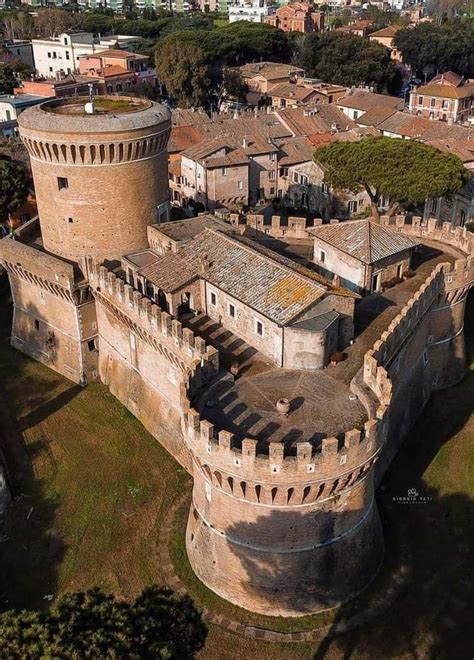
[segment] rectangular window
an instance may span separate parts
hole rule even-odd
[[[270,190],[270,195],[274,196],[275,194],[275,187],[271,187]]]
[[[442,103],[442,107],[443,109],[447,109],[449,105],[449,102],[447,100],[443,100]]]
[[[326,254],[322,249],[320,252],[320,257],[319,259],[321,263],[325,263]]]
[[[228,311],[229,315],[231,318],[235,318],[236,316],[236,310],[234,305],[230,303],[229,302]]]
[[[94,339],[90,340],[89,339],[87,343],[88,347],[88,350],[91,352],[96,350],[96,344]]]
[[[40,291],[40,300],[42,304],[45,304],[45,295],[43,291]]]
[[[239,191],[243,190],[243,181],[238,181],[238,189]]]
[[[276,154],[277,153],[274,152],[270,153],[270,159],[271,161],[275,161],[276,159]]]
[[[431,98],[430,103],[431,108],[434,108],[436,103],[436,99],[435,98]]]
[[[68,223],[72,224],[73,222],[73,218],[71,217],[68,218]]]
[[[67,189],[68,187],[68,179],[64,177],[57,177],[58,189],[58,190]]]
[[[431,202],[431,213],[436,213],[437,211],[438,204],[438,200],[436,199],[432,199]]]
[[[355,201],[349,201],[348,204],[348,212],[351,213],[352,213],[356,212],[357,208],[357,202]]]
[[[324,183],[322,183],[321,190],[323,194],[328,194],[329,192],[329,188],[328,184]]]
[[[258,320],[256,320],[255,327],[255,333],[261,337],[263,337],[264,333],[264,327],[262,322]]]
[[[211,291],[210,294],[210,303],[212,306],[216,306],[217,304],[217,297],[215,293]]]
[[[299,176],[297,172],[293,172],[293,181],[296,183],[298,183]]]
[[[302,174],[300,177],[300,183],[303,185],[307,185],[309,181],[309,179],[307,175]]]
[[[52,54],[54,60],[55,59],[57,58],[57,54],[54,50]]]
[[[269,172],[269,179],[270,181],[274,181],[275,179],[275,170],[274,172],[273,170]]]
[[[354,110],[353,113],[353,118],[354,120],[358,118],[358,111]]]
[[[49,72],[53,72],[53,67],[49,67]]]
[[[48,58],[51,58],[51,52],[48,52],[47,55]]]
[[[35,319],[34,322],[34,328],[37,332],[38,331],[40,327],[40,323],[38,319]]]
[[[69,52],[67,51],[66,50],[65,57],[66,55],[66,60],[69,60],[70,58]]]
[[[222,175],[225,176],[226,176],[228,172],[228,168],[226,167],[222,167]]]
[[[418,105],[421,106],[423,105],[423,96],[419,96],[418,99]]]

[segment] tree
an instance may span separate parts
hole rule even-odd
[[[11,161],[0,160],[0,222],[7,221],[10,214],[23,204],[27,197],[28,189],[25,173],[22,167],[18,164]]]
[[[469,175],[461,160],[453,154],[443,153],[435,148],[417,141],[377,136],[366,138],[357,142],[337,142],[321,147],[315,152],[314,159],[324,167],[325,181],[334,187],[355,192],[365,189],[370,198],[373,217],[380,220],[380,206],[382,197],[389,199],[390,206],[387,214],[392,215],[404,204],[423,204],[428,197],[452,196],[468,181]]]
[[[385,47],[364,37],[348,34],[333,32],[331,33],[311,33],[306,36],[296,58],[296,64],[302,67],[308,76],[315,77],[338,84],[348,86],[354,86],[363,84],[373,86],[380,92],[396,93],[401,84],[401,76],[399,71],[391,60],[389,50]]]
[[[423,23],[413,28],[399,30],[396,34],[394,40],[395,47],[402,53],[404,63],[408,65],[420,76],[425,75],[430,78],[438,72],[451,70],[468,78],[474,76],[474,49],[472,45],[474,41],[474,20],[457,20],[438,25],[431,23]]]
[[[37,15],[34,21],[38,36],[48,38],[54,38],[67,30],[78,29],[81,25],[81,17],[77,14],[58,8],[49,8],[39,10]]]
[[[2,657],[15,658],[134,658],[191,659],[203,647],[206,638],[207,629],[189,597],[180,597],[167,588],[149,587],[131,604],[120,601],[96,588],[89,591],[63,595],[55,606],[48,612],[9,611],[0,615],[0,637],[2,641]]]
[[[18,84],[13,70],[12,64],[4,64],[0,63],[0,94],[12,94],[14,87]]]
[[[208,98],[208,92],[210,84],[209,69],[204,51],[197,46],[187,43],[180,43],[175,40],[165,40],[158,44],[156,51],[156,67],[160,78],[173,100],[181,107],[201,106],[205,104]]]
[[[152,7],[145,7],[142,12],[142,18],[145,20],[157,21],[157,14],[156,10]]]

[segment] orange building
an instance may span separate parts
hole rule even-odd
[[[277,27],[285,32],[293,31],[304,32],[309,32],[320,31],[324,29],[324,12],[315,12],[313,6],[306,3],[293,3],[284,6],[277,9],[275,14],[270,16],[265,17],[264,22],[270,25]]]

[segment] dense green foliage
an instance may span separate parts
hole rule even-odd
[[[413,28],[400,30],[395,37],[395,46],[401,51],[404,63],[409,64],[414,72],[421,76],[426,73],[429,78],[438,72],[451,70],[467,77],[474,77],[474,19],[450,21],[440,25],[433,23],[424,23]]]
[[[156,49],[156,66],[159,77],[166,87],[168,93],[179,107],[203,106],[207,103],[210,81],[209,68],[204,50],[191,43],[180,43],[174,40],[164,46],[161,42]]]
[[[372,213],[378,219],[381,197],[390,199],[389,215],[395,213],[402,204],[423,204],[428,197],[451,196],[467,182],[469,175],[461,160],[456,155],[444,153],[435,148],[417,141],[377,136],[366,138],[357,142],[335,142],[320,148],[315,152],[314,159],[325,167],[325,180],[333,187],[356,192],[364,188],[371,199]]]
[[[117,600],[114,596],[105,594],[99,589],[64,595],[49,612],[9,611],[0,616],[0,637],[2,641],[2,657],[15,658],[152,658],[181,659],[192,658],[203,646],[207,631],[190,598],[178,596],[168,589],[148,586],[132,604]]]
[[[0,64],[0,94],[11,94],[13,91],[13,89],[17,84],[16,78],[12,66],[8,64]]]
[[[401,85],[401,77],[399,71],[391,60],[389,50],[381,45],[364,38],[355,35],[333,32],[331,33],[313,33],[306,36],[299,48],[296,58],[296,63],[303,68],[308,76],[315,77],[338,84],[349,86],[364,84],[375,87],[378,92],[395,93]]]
[[[13,162],[4,160],[0,160],[0,222],[5,222],[8,218],[9,214],[16,210],[26,199],[28,193],[27,180],[22,166]]]
[[[232,87],[228,92],[232,94],[241,85],[241,81],[234,79],[230,80],[232,74],[222,74],[226,67],[245,63],[260,59],[285,59],[288,54],[288,43],[286,34],[280,30],[263,24],[255,24],[242,21],[209,30],[188,30],[172,32],[159,41],[155,53],[157,71],[173,101],[183,107],[206,105],[212,98],[217,97],[223,86]]]

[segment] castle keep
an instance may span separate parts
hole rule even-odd
[[[309,259],[295,256],[263,231],[263,222],[241,223],[233,216],[230,225],[211,215],[168,223],[168,181],[166,147],[170,126],[169,112],[160,105],[139,99],[113,97],[101,102],[92,114],[84,113],[84,99],[49,101],[24,112],[19,119],[20,131],[31,158],[40,217],[21,228],[15,237],[0,240],[0,262],[8,271],[14,302],[12,345],[80,384],[101,380],[193,476],[194,485],[186,536],[187,555],[196,574],[210,589],[239,606],[268,615],[296,616],[331,608],[360,592],[376,574],[383,557],[383,537],[373,491],[433,390],[449,387],[461,379],[465,368],[463,325],[465,303],[473,278],[473,236],[462,229],[416,218],[382,218],[382,225],[352,224],[352,231],[313,231],[288,223],[293,234],[285,236],[291,249],[315,244]]]

